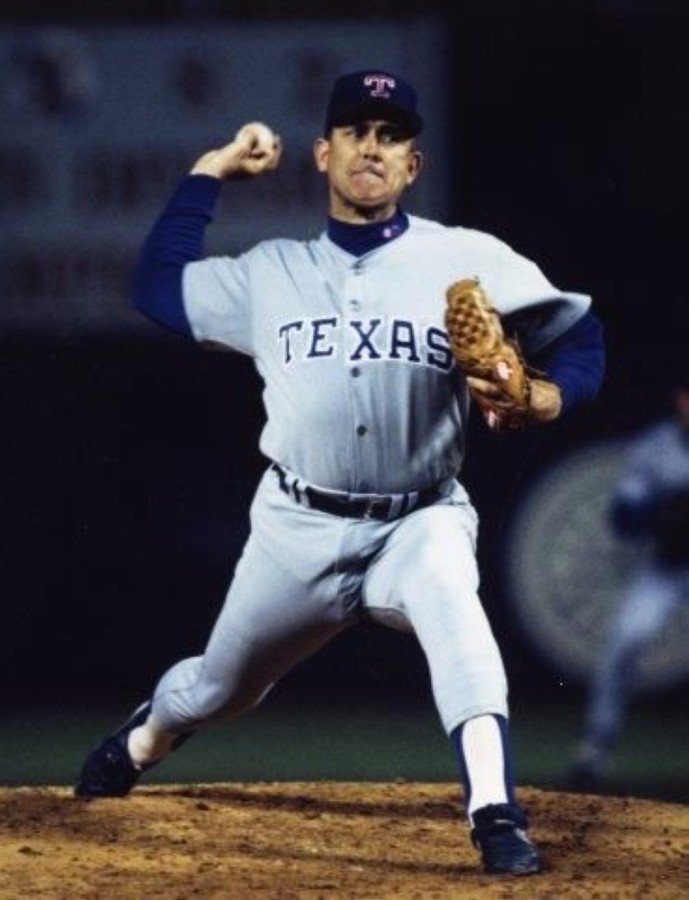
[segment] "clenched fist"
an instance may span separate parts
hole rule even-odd
[[[280,159],[282,148],[281,139],[265,124],[258,122],[251,122],[241,127],[233,139],[223,147],[206,152],[196,162],[191,170],[191,174],[203,174],[225,180],[253,177],[276,168]]]

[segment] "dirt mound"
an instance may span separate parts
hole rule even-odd
[[[685,806],[638,799],[567,794],[524,788],[519,793],[532,821],[531,834],[543,852],[546,869],[541,875],[518,878],[483,875],[459,806],[457,786],[447,784],[306,782],[139,787],[129,798],[88,801],[75,799],[68,788],[0,788],[0,898],[122,898],[182,900],[193,898],[388,898],[573,898],[676,898],[689,896],[689,815]]]

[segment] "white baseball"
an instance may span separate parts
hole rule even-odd
[[[257,122],[245,124],[237,133],[236,136],[237,141],[249,135],[255,143],[254,149],[262,152],[269,153],[273,151],[276,139],[273,131],[267,125]]]

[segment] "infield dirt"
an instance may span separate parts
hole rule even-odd
[[[455,785],[428,783],[279,782],[140,787],[126,799],[76,800],[67,787],[0,788],[0,898],[20,898],[182,900],[189,898],[381,898],[496,898],[689,898],[689,810],[683,805],[630,798],[560,793],[525,787],[518,794],[532,821],[531,835],[543,853],[545,869],[540,875],[522,877],[486,876],[470,843]]]

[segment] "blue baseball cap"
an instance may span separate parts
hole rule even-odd
[[[371,69],[344,75],[337,79],[333,87],[326,114],[325,135],[334,127],[351,124],[368,119],[382,119],[401,126],[410,138],[418,135],[423,130],[423,121],[417,110],[417,96],[413,87],[403,79],[391,73],[375,69]]]

